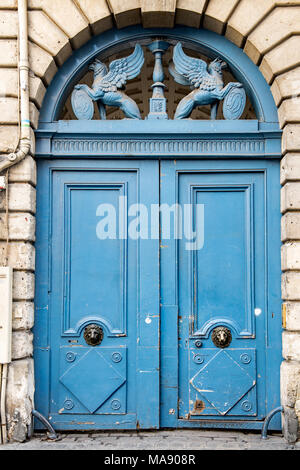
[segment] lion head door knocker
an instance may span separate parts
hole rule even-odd
[[[87,344],[91,346],[95,346],[100,344],[102,342],[104,334],[102,328],[95,324],[90,324],[85,328],[84,333],[84,338]]]
[[[212,333],[212,340],[215,346],[219,348],[225,348],[229,346],[232,340],[232,336],[231,331],[227,328],[223,326],[221,326],[215,328]]]

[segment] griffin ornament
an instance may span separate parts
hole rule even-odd
[[[230,82],[224,87],[222,72],[227,66],[226,62],[218,58],[213,61],[208,65],[205,61],[187,56],[183,51],[180,41],[174,48],[173,53],[173,63],[170,64],[169,71],[176,82],[182,85],[189,85],[193,90],[179,102],[175,114],[174,119],[181,119],[188,118],[195,107],[207,105],[211,105],[211,118],[216,120],[219,102],[228,97],[223,106],[223,113],[226,119],[238,119],[243,112],[246,101],[246,96],[242,84],[238,82]]]
[[[94,80],[91,88],[85,84],[79,84],[74,87],[71,98],[72,107],[75,115],[79,119],[92,119],[94,112],[93,101],[97,103],[101,119],[106,119],[105,106],[114,106],[120,108],[127,118],[136,119],[141,119],[140,111],[135,101],[131,98],[122,90],[125,86],[126,82],[134,78],[139,74],[144,62],[144,56],[142,47],[137,43],[132,54],[127,57],[115,60],[111,62],[108,69],[104,63],[97,59],[90,65],[89,69],[94,71]]]

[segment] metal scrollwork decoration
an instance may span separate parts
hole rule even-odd
[[[227,328],[223,326],[221,326],[215,328],[212,333],[212,341],[216,347],[221,348],[225,348],[229,346],[232,340],[232,336],[231,331]]]
[[[104,63],[97,59],[90,65],[89,69],[94,71],[94,80],[91,88],[85,84],[80,84],[76,85],[72,93],[71,100],[73,111],[77,118],[88,120],[92,119],[94,112],[94,108],[93,101],[97,103],[101,119],[106,119],[105,108],[106,105],[113,106],[120,108],[127,118],[136,119],[141,119],[140,111],[135,101],[122,91],[127,81],[133,79],[139,74],[144,62],[144,56],[142,47],[137,43],[132,54],[127,57],[115,60],[111,62],[108,69]]]
[[[173,63],[170,64],[169,71],[176,82],[182,85],[188,85],[194,89],[180,101],[176,109],[174,119],[181,119],[188,118],[195,107],[207,105],[211,105],[211,118],[216,120],[219,102],[225,98],[223,112],[225,119],[237,119],[242,115],[246,101],[246,95],[242,84],[238,82],[230,82],[224,87],[222,72],[227,66],[226,62],[219,58],[212,61],[209,65],[204,61],[200,59],[187,56],[182,49],[182,45],[179,41],[174,48],[173,53]]]

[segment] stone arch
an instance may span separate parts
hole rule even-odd
[[[299,388],[300,358],[299,354],[300,308],[300,275],[299,271],[300,219],[299,185],[300,177],[299,153],[300,143],[300,47],[299,25],[300,2],[296,0],[262,0],[258,3],[251,0],[168,0],[130,0],[126,2],[119,0],[29,0],[29,37],[31,74],[30,87],[32,127],[37,127],[39,111],[47,88],[59,68],[75,50],[85,44],[91,37],[109,30],[115,26],[120,29],[140,24],[147,28],[160,26],[170,28],[178,24],[199,29],[203,27],[226,37],[244,51],[259,68],[270,86],[277,107],[280,124],[283,129],[281,181],[283,185],[282,194],[282,235],[283,247],[282,268],[284,272],[282,285],[284,334],[283,341],[283,356],[286,360],[282,363],[282,404],[290,409],[296,408],[299,418]],[[6,109],[10,112],[2,112],[1,141],[2,152],[10,152],[17,142],[17,25],[17,0],[3,0],[1,4],[1,15],[5,15],[5,20],[1,25],[1,80],[7,87]],[[33,159],[29,157],[23,162],[10,170],[10,181],[12,189],[21,184],[28,193],[22,193],[22,204],[18,205],[13,201],[10,207],[11,211],[30,210],[30,233],[22,232],[22,237],[34,242],[34,190],[35,180]],[[28,274],[28,285],[33,286],[33,266],[28,262],[21,267],[25,270],[16,273],[16,284],[22,287],[21,274]],[[31,405],[27,405],[29,391],[26,396],[25,406],[20,397],[11,401],[11,417],[16,406],[21,409],[21,413],[29,421],[28,411]],[[14,359],[31,356],[30,341],[27,341],[29,351],[15,353]],[[12,363],[12,370],[22,367],[22,374],[27,373],[21,360]],[[26,336],[27,332],[15,331],[15,343],[21,342],[20,336]],[[16,396],[12,378],[9,391],[10,396]],[[31,286],[27,298],[33,300],[33,290]],[[18,239],[19,233],[14,231],[13,238]],[[14,298],[19,299],[17,290]],[[29,329],[21,323],[21,328]],[[28,302],[31,310],[34,306]]]
[[[195,28],[204,28],[224,36],[239,47],[259,68],[270,87],[278,110],[279,123],[283,130],[281,183],[284,185],[282,191],[282,225],[283,257],[282,267],[283,271],[282,296],[284,303],[284,315],[283,356],[286,360],[282,364],[281,372],[282,380],[282,404],[292,410],[296,403],[297,375],[300,371],[299,354],[290,346],[299,340],[299,335],[294,332],[300,329],[300,323],[295,317],[299,309],[300,293],[296,285],[300,283],[300,275],[297,269],[300,234],[298,229],[300,204],[296,195],[299,191],[300,170],[299,159],[300,133],[300,100],[299,96],[300,76],[300,38],[299,33],[300,11],[300,2],[295,0],[263,0],[255,3],[251,0],[229,0],[225,3],[218,0],[168,0],[164,2],[160,0],[129,0],[125,2],[118,0],[72,0],[61,1],[30,0],[29,27],[31,67],[34,74],[31,81],[32,117],[33,126],[37,127],[38,113],[47,87],[59,68],[73,52],[88,41],[93,35],[97,35],[109,30],[115,26],[120,29],[135,25],[141,25],[145,28],[160,27],[171,28],[178,24]],[[48,30],[50,26],[52,34],[41,34]]]
[[[110,29],[115,25],[119,28],[140,24],[147,29],[157,26],[171,28],[177,24],[197,28],[202,27],[224,35],[241,48],[260,69],[269,84],[279,111],[280,123],[282,127],[290,121],[295,122],[295,114],[298,103],[294,96],[296,92],[293,77],[300,77],[298,50],[299,37],[292,35],[297,32],[300,15],[299,2],[264,0],[254,7],[249,0],[231,0],[222,5],[216,0],[204,0],[196,2],[192,0],[170,0],[166,2],[156,1],[131,0],[125,4],[119,0],[114,0],[94,2],[93,0],[67,0],[66,2],[38,0],[29,0],[29,25],[30,51],[31,67],[35,75],[31,95],[34,106],[40,107],[45,91],[59,67],[72,54],[72,50],[82,46],[92,35],[99,34]],[[38,115],[37,110],[32,110],[32,120],[36,127]],[[289,100],[289,103],[282,104],[282,100]],[[284,56],[284,61],[279,59]]]

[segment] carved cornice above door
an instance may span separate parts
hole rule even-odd
[[[248,157],[257,158],[266,157],[281,158],[281,133],[275,125],[254,121],[237,121],[233,127],[231,121],[214,121],[214,125],[210,122],[188,121],[185,126],[182,121],[165,121],[162,131],[159,121],[143,121],[135,122],[123,120],[118,123],[118,132],[113,132],[114,124],[110,121],[101,122],[97,121],[82,122],[84,121],[73,122],[71,133],[67,122],[48,123],[43,125],[36,133],[36,157],[93,157],[100,158],[104,157],[129,158],[140,157],[144,158],[209,157]]]

